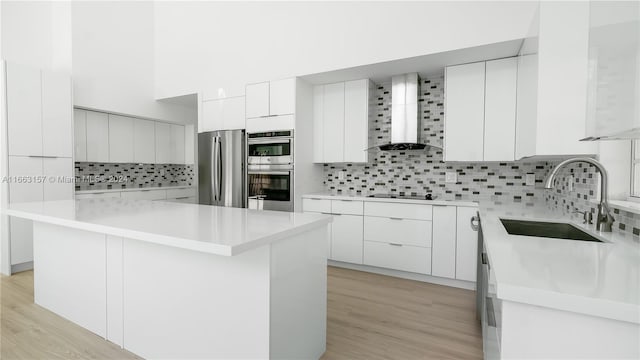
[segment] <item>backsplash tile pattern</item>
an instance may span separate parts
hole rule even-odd
[[[178,186],[190,186],[194,185],[194,178],[195,174],[194,165],[163,164],[111,163],[75,162],[75,169],[76,183],[75,185],[76,191],[81,190],[121,189],[155,187]]]
[[[346,163],[324,164],[325,187],[328,192],[365,196],[377,193],[389,193],[415,195],[431,193],[439,199],[480,201],[488,200],[506,203],[519,202],[532,205],[536,202],[545,202],[549,208],[558,209],[580,222],[581,215],[571,213],[575,210],[596,212],[596,206],[591,200],[599,198],[598,191],[599,176],[593,166],[580,163],[569,166],[559,174],[555,191],[543,190],[542,184],[547,175],[560,160],[492,163],[444,163],[442,150],[431,149],[424,151],[388,152],[371,152],[367,164]],[[434,75],[422,79],[420,92],[421,133],[420,142],[442,146],[444,125],[444,75]],[[375,102],[372,106],[372,126],[370,139],[377,145],[389,142],[391,121],[391,83],[383,83],[376,86]],[[614,209],[615,230],[640,236],[640,214]],[[445,183],[445,172],[457,172],[457,183]],[[536,186],[525,186],[526,173],[535,173]],[[568,182],[573,174],[573,190],[569,191]],[[340,172],[344,172],[344,178],[340,179]]]
[[[525,175],[533,172],[539,185],[552,166],[546,162],[464,163],[444,163],[442,150],[432,148],[427,150],[399,152],[371,152],[368,164],[324,164],[325,184],[328,191],[346,194],[368,195],[376,193],[390,193],[416,195],[431,193],[439,199],[452,200],[478,200],[511,201],[532,203],[545,198],[542,191],[534,187],[525,185]],[[440,74],[421,79],[420,86],[421,142],[442,147],[444,132],[444,77]],[[372,138],[376,146],[390,141],[391,114],[391,82],[377,85],[375,97],[376,101],[372,108]],[[445,172],[456,172],[458,181],[454,183],[445,183]],[[340,171],[344,171],[344,180],[339,179]]]

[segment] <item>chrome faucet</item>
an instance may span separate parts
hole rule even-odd
[[[603,165],[595,159],[584,157],[578,157],[574,158],[571,158],[561,162],[553,169],[546,179],[544,189],[553,189],[554,180],[560,169],[569,164],[579,162],[584,162],[595,166],[601,177],[601,192],[600,201],[596,218],[596,230],[604,232],[611,232],[614,219],[610,212],[607,193],[607,172]]]

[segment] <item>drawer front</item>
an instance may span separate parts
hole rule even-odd
[[[365,216],[364,225],[364,240],[409,245],[424,247],[431,247],[432,239],[432,222],[428,221],[392,218],[385,218]]]
[[[143,190],[139,191],[122,192],[121,197],[125,199],[144,200],[162,200],[166,199],[166,190]]]
[[[351,263],[362,264],[363,248],[363,217],[355,215],[333,215],[332,231],[331,254],[331,259]]]
[[[303,198],[303,211],[308,212],[312,212],[331,213],[331,200],[321,199],[307,198]]]
[[[95,193],[81,194],[77,194],[75,195],[75,199],[79,200],[84,199],[105,198],[120,198],[120,192],[106,192],[104,193]]]
[[[364,241],[364,264],[374,266],[424,274],[431,274],[431,249],[427,248],[404,245],[399,246],[386,243],[373,242],[369,241]]]
[[[358,215],[363,215],[363,202],[354,200],[331,200],[331,212],[335,214]]]
[[[364,206],[364,215],[384,217],[392,217],[408,219],[423,220],[432,220],[432,205],[410,204],[395,203],[373,202],[366,202]]]
[[[195,196],[191,196],[193,197],[183,197],[173,198],[169,198],[166,200],[167,202],[184,203],[196,204],[197,202],[197,200]]]
[[[194,188],[184,188],[182,189],[167,189],[166,192],[166,198],[169,199],[175,199],[182,198],[195,197],[196,195],[196,189]]]

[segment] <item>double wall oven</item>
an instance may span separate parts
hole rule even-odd
[[[275,131],[248,134],[247,151],[247,197],[263,200],[263,209],[268,210],[293,211],[293,181],[294,177],[293,130]]]

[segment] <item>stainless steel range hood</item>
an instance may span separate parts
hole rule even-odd
[[[418,96],[419,98],[419,78],[417,73],[410,73],[392,77],[391,132],[391,142],[387,144],[376,146],[381,150],[385,151],[394,150],[419,150],[431,147],[441,149],[440,147],[424,144],[419,142],[420,126]]]

